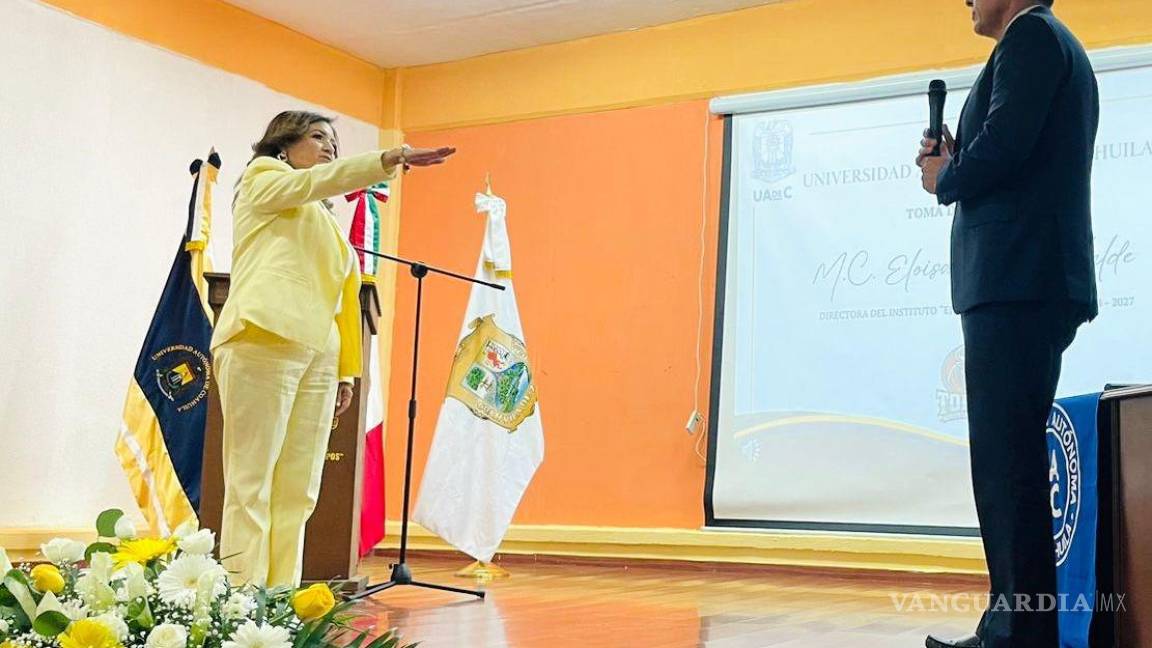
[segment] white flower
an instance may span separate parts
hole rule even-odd
[[[291,645],[289,631],[284,628],[267,625],[258,625],[252,621],[248,621],[235,632],[230,640],[223,642],[222,648],[287,648]]]
[[[216,540],[214,532],[209,529],[203,529],[190,534],[178,541],[178,547],[185,553],[197,555],[205,555],[210,553],[215,546]]]
[[[10,571],[14,568],[9,558],[5,549],[0,548],[0,580]]]
[[[106,626],[116,638],[118,642],[123,642],[129,637],[129,627],[121,616],[114,612],[110,612],[94,617],[94,620]]]
[[[70,620],[75,621],[82,619],[87,618],[89,610],[81,601],[73,600],[62,603],[63,612]]]
[[[115,578],[123,581],[123,587],[118,593],[118,599],[125,602],[144,597],[150,596],[153,592],[153,588],[146,578],[144,567],[138,563],[129,563],[116,573]]]
[[[121,540],[130,540],[136,538],[137,534],[135,526],[130,519],[125,516],[121,516],[117,521],[114,528],[115,536]]]
[[[10,631],[10,627],[7,621],[3,619],[0,619],[0,634],[6,634]]]
[[[182,626],[174,624],[161,624],[152,629],[146,640],[145,646],[148,648],[185,648],[187,643],[188,633],[187,629]]]
[[[114,569],[114,562],[111,554],[103,552],[98,552],[93,554],[89,563],[89,567],[85,573],[97,582],[106,585],[110,583]]]
[[[195,555],[184,555],[171,562],[166,570],[160,575],[157,583],[161,599],[169,604],[190,610],[195,604],[202,576],[206,576],[211,585],[215,596],[222,596],[226,591],[225,579],[228,574],[221,565],[207,556]]]
[[[87,574],[77,579],[75,587],[75,591],[80,595],[85,605],[99,613],[110,609],[116,604],[116,593],[109,585],[91,574]]]
[[[236,620],[246,618],[257,609],[257,604],[254,598],[241,592],[236,591],[227,600],[222,607],[222,613],[227,619]]]
[[[64,538],[55,538],[40,546],[41,552],[50,562],[59,565],[71,564],[83,560],[86,548],[85,544],[75,540]]]
[[[179,541],[198,531],[198,521],[196,518],[192,518],[179,525],[172,533],[172,537]]]
[[[40,615],[53,611],[57,612],[64,613],[64,609],[56,596],[51,592],[45,592],[35,611],[35,618],[39,618]]]

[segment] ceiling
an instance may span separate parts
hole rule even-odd
[[[423,65],[662,24],[771,3],[780,0],[328,0],[322,3],[311,0],[224,0],[230,4],[269,19],[383,67]]]

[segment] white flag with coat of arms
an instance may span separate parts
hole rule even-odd
[[[513,286],[510,247],[505,220],[507,208],[504,200],[494,195],[476,194],[476,209],[487,216],[484,243],[474,277],[505,286],[504,292],[481,285],[473,285],[453,364],[446,396],[442,406],[413,517],[415,521],[478,561],[490,562],[505,534],[521,499],[543,457],[544,443],[533,368],[527,354]]]

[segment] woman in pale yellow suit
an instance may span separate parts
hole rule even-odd
[[[223,460],[225,495],[219,552],[236,582],[273,586],[300,584],[305,524],[316,505],[333,415],[342,413],[351,402],[353,378],[361,372],[360,284],[359,263],[325,200],[392,178],[398,168],[441,164],[455,149],[414,149],[406,147],[337,159],[338,141],[330,118],[310,112],[292,111],[277,114],[253,149],[255,154],[241,178],[234,203],[234,246],[230,293],[215,327],[212,346],[224,417]]]

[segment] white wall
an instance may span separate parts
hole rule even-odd
[[[270,90],[259,84],[126,37],[30,0],[0,0],[0,213],[3,247],[0,253],[0,528],[89,528],[100,510],[114,506],[135,512],[135,504],[113,451],[127,383],[183,231],[190,188],[189,163],[215,146],[224,160],[215,202],[213,249],[218,269],[227,270],[231,249],[231,189],[268,121],[280,110],[308,108],[335,115],[344,155],[378,147],[377,127]]]

